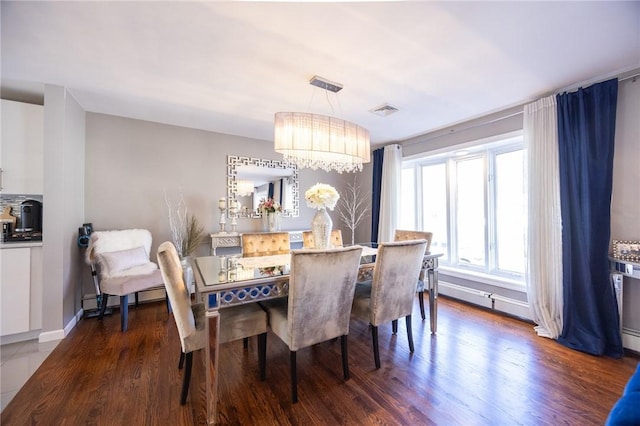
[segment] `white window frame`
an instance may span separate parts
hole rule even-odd
[[[489,139],[466,144],[463,148],[459,146],[453,147],[434,153],[426,153],[418,157],[414,156],[403,161],[403,168],[413,168],[416,194],[415,211],[415,229],[421,229],[426,230],[423,225],[422,209],[424,192],[422,186],[422,167],[445,163],[447,204],[447,252],[446,260],[441,258],[440,269],[450,275],[468,279],[515,290],[523,290],[525,285],[524,273],[519,273],[497,269],[497,228],[495,188],[495,160],[497,155],[524,149],[522,132],[515,132],[508,135],[502,135]],[[456,192],[455,171],[457,162],[474,158],[483,157],[485,170],[484,192],[485,200],[485,266],[460,263],[458,260],[456,232],[456,203],[455,196]],[[460,154],[463,150],[469,152]]]

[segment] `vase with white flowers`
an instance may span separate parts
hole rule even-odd
[[[322,249],[330,248],[330,238],[332,227],[332,221],[326,209],[334,210],[340,196],[335,188],[327,184],[318,183],[309,188],[305,193],[305,198],[308,207],[318,209],[312,220],[311,228],[314,240],[315,248]]]

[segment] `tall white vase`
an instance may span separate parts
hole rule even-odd
[[[272,212],[268,213],[264,212],[263,215],[263,223],[264,231],[273,232],[280,231],[280,212]]]
[[[325,208],[322,208],[317,211],[312,220],[311,228],[314,240],[315,249],[324,249],[331,248],[331,242],[332,220]]]

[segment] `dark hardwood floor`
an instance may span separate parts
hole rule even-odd
[[[430,335],[428,321],[420,321],[416,302],[413,326],[416,351],[410,356],[403,320],[397,336],[391,335],[391,325],[380,329],[381,370],[374,369],[369,330],[366,323],[352,320],[349,338],[350,381],[345,382],[342,377],[339,339],[300,351],[298,355],[299,403],[290,404],[289,356],[287,347],[273,334],[269,333],[267,355],[267,381],[259,382],[256,341],[252,338],[247,352],[240,341],[224,344],[220,352],[220,423],[225,424],[260,425],[265,424],[318,425],[331,424],[366,425],[601,425],[636,367],[639,359],[631,354],[619,360],[580,353],[535,335],[531,324],[441,298],[437,336]],[[182,371],[178,369],[179,341],[174,321],[167,313],[163,303],[157,302],[130,309],[129,331],[121,333],[118,312],[100,321],[94,318],[82,320],[45,361],[1,414],[1,425],[191,425],[204,423],[204,383],[201,356],[194,357],[193,382],[186,406],[179,405]]]

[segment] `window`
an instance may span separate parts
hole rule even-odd
[[[463,154],[454,151],[404,162],[402,174],[402,210],[400,223],[402,228],[423,230],[433,232],[431,252],[443,253],[441,264],[466,271],[500,276],[522,282],[525,268],[527,216],[524,156],[521,135],[470,148]]]
[[[437,253],[443,253],[441,260],[448,261],[448,241],[447,237],[448,231],[448,213],[447,206],[448,202],[447,191],[447,170],[446,163],[438,163],[431,165],[426,165],[421,168],[422,174],[422,183],[421,188],[429,188],[427,193],[420,191],[422,202],[422,227],[415,224],[407,229],[423,229],[433,233],[430,251]]]
[[[523,150],[518,150],[495,155],[495,176],[496,230],[496,266],[498,270],[509,271],[519,274],[524,274],[525,267],[526,233],[527,227],[526,217],[527,213],[526,206],[524,166]]]

